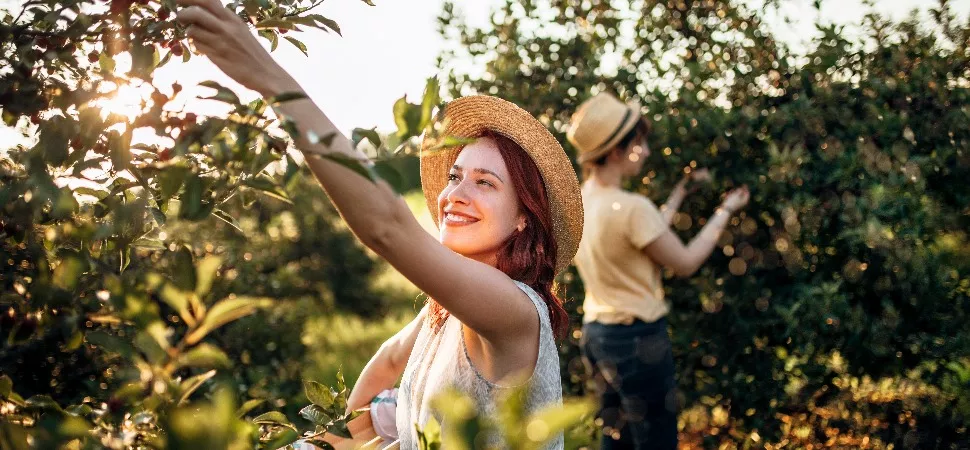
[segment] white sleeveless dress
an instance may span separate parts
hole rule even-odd
[[[420,330],[405,370],[398,397],[396,420],[401,450],[416,450],[418,446],[415,425],[422,427],[432,415],[440,424],[443,419],[431,410],[429,403],[438,393],[451,385],[475,400],[483,414],[494,416],[496,408],[495,402],[509,386],[501,386],[486,380],[474,366],[468,355],[461,322],[450,315],[437,333],[432,331],[429,320],[425,321]],[[558,353],[547,308],[541,297],[526,284],[516,281],[516,285],[527,294],[535,307],[540,320],[539,350],[535,369],[528,382],[531,386],[526,402],[526,410],[531,413],[551,404],[562,404],[562,393]],[[563,449],[563,437],[561,433],[545,448],[554,449]]]

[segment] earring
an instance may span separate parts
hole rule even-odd
[[[517,226],[517,230],[520,232],[522,232],[524,230],[525,226],[525,224],[521,224]]]

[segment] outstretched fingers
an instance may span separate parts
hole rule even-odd
[[[207,11],[215,17],[220,19],[224,19],[229,16],[235,16],[218,0],[177,0],[177,4],[182,8],[189,9],[193,7],[197,7]]]
[[[195,50],[201,54],[207,56],[211,59],[215,56],[219,55],[219,47],[225,41],[218,38],[217,35],[195,27],[190,27],[186,33],[190,40]]]
[[[223,25],[219,19],[209,11],[199,6],[192,6],[180,10],[177,14],[178,21],[189,28],[188,31],[190,33],[194,32],[197,34],[201,31],[208,34],[216,34],[221,30]]]

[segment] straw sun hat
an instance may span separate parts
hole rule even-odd
[[[625,104],[610,93],[600,93],[581,104],[570,120],[570,127],[567,132],[567,138],[577,150],[577,161],[581,164],[598,158],[606,154],[616,146],[623,137],[641,121],[646,122],[642,115],[640,105],[635,103]]]
[[[439,120],[444,127],[438,134],[442,137],[449,136],[469,138],[478,136],[487,129],[509,138],[519,145],[534,161],[543,179],[548,197],[554,234],[557,246],[556,274],[566,268],[576,253],[581,238],[583,225],[583,211],[581,194],[576,174],[562,147],[549,131],[529,113],[510,102],[490,96],[479,95],[456,99],[448,104]],[[421,180],[426,202],[437,227],[438,217],[437,197],[448,183],[447,176],[462,147],[434,149],[438,143],[437,139],[426,135],[423,142],[420,163]]]

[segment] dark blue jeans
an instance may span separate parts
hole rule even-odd
[[[677,416],[678,404],[672,351],[665,317],[651,323],[638,320],[630,325],[607,325],[594,322],[584,325],[581,346],[586,366],[592,372],[601,400],[601,408],[598,417],[603,423],[603,436],[600,449],[677,449]]]

